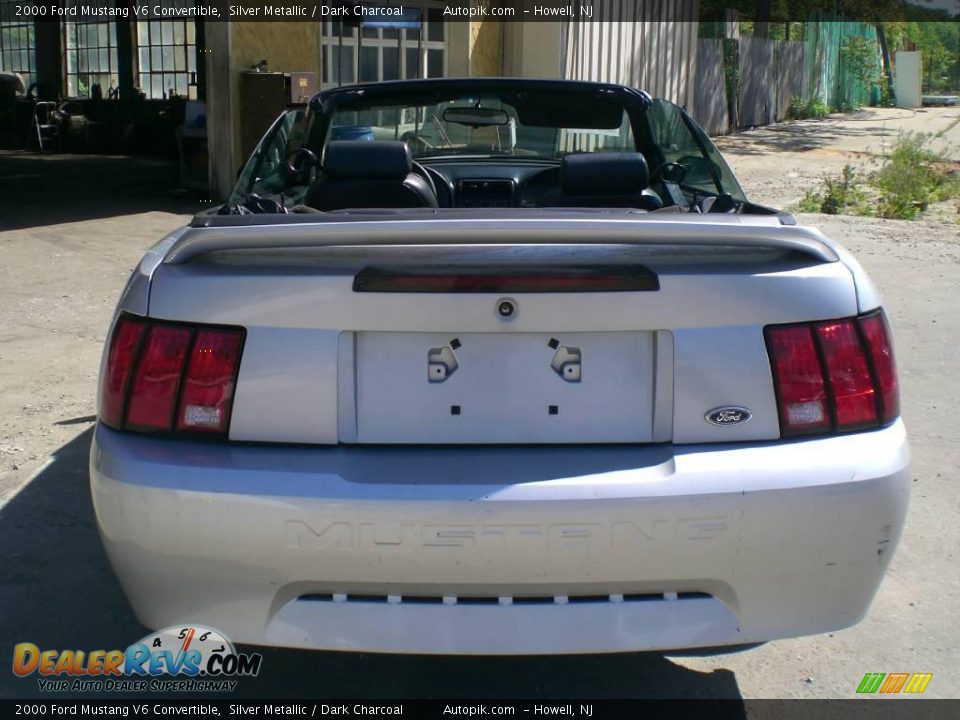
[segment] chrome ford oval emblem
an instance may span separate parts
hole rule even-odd
[[[752,416],[751,411],[743,407],[729,406],[714,409],[710,411],[705,415],[705,419],[711,424],[720,426],[741,424],[750,420]]]

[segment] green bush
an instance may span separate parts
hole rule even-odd
[[[877,214],[882,217],[900,219],[913,219],[925,209],[929,203],[941,201],[960,196],[960,186],[956,174],[942,158],[928,148],[929,135],[908,133],[900,136],[884,164],[873,178],[873,184],[880,194],[877,206]]]
[[[806,109],[809,117],[818,118],[822,118],[830,113],[830,108],[820,98],[813,98],[807,104]]]
[[[880,169],[869,175],[860,174],[850,165],[845,165],[839,177],[825,178],[821,189],[807,190],[797,207],[798,211],[873,216],[895,219],[915,219],[932,203],[960,197],[960,177],[955,164],[945,160],[929,148],[929,136],[922,134],[906,134],[899,137],[889,156],[884,159]]]
[[[825,190],[821,205],[821,212],[828,214],[841,214],[848,210],[855,210],[860,209],[864,202],[866,196],[860,186],[862,180],[858,177],[854,168],[848,164],[842,170],[841,175],[837,178],[825,180]]]
[[[821,195],[816,190],[807,190],[798,205],[797,211],[807,213],[817,213],[821,211],[822,199]]]
[[[803,118],[806,104],[801,96],[792,96],[788,109],[788,117],[792,119],[799,119]]]
[[[814,98],[805,101],[801,96],[795,96],[791,99],[788,111],[788,116],[792,119],[823,118],[830,112],[828,107],[823,101],[818,98]]]
[[[807,191],[798,206],[800,212],[818,212],[826,214],[869,214],[865,205],[866,195],[862,188],[864,180],[850,164],[844,166],[839,177],[824,179],[823,191],[819,192],[812,190]]]
[[[893,94],[890,85],[886,76],[881,76],[879,83],[880,92],[879,105],[881,107],[893,107],[894,103]]]

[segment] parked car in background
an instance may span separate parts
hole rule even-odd
[[[908,455],[890,332],[876,289],[857,262],[839,245],[783,213],[750,202],[712,143],[681,108],[628,87],[578,82],[474,79],[400,82],[332,89],[278,120],[251,156],[228,203],[160,241],[143,259],[120,299],[101,369],[99,414],[90,460],[92,497],[107,554],[139,620],[153,629],[188,622],[215,626],[237,642],[323,649],[407,653],[582,653],[740,644],[836,630],[857,623],[867,611],[899,539],[908,501]]]

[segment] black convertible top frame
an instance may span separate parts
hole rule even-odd
[[[575,90],[605,94],[611,99],[620,100],[628,112],[645,110],[653,100],[645,91],[617,84],[569,80],[552,80],[496,77],[492,78],[456,78],[404,80],[348,85],[322,91],[311,99],[309,106],[312,111],[327,114],[334,110],[341,101],[352,99],[367,98],[387,101],[392,98],[401,98],[413,95],[429,96],[433,94],[446,95],[461,93],[470,94],[489,92],[521,92],[525,90],[563,93]]]

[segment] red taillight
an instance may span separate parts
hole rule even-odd
[[[797,434],[828,429],[831,425],[822,370],[818,357],[811,328],[805,325],[767,328],[767,332],[778,393],[781,427],[785,434]]]
[[[765,329],[777,394],[782,436],[834,430],[845,431],[876,427],[897,417],[899,413],[897,382],[891,344],[882,312],[878,311],[862,317],[797,325],[770,326]]]
[[[226,432],[229,417],[240,350],[243,340],[243,331],[229,330],[200,330],[197,335],[192,351],[181,396],[177,420],[177,429],[219,433]]]
[[[128,429],[154,430],[170,430],[187,349],[193,332],[186,327],[155,324],[150,328],[142,350],[132,386],[125,424]]]
[[[816,324],[816,329],[827,367],[827,376],[835,409],[837,427],[841,430],[869,427],[878,424],[877,396],[857,328],[852,320]]]
[[[228,427],[232,400],[245,335],[243,329],[198,327],[180,323],[153,322],[123,317],[118,322],[112,337],[101,395],[100,418],[106,424],[119,429],[167,432],[172,430],[225,435]]]
[[[113,427],[121,427],[123,420],[124,405],[134,361],[138,354],[146,323],[129,317],[122,317],[117,323],[112,334],[107,362],[101,384],[100,409],[100,419],[106,424]]]
[[[879,387],[882,404],[883,421],[888,422],[897,417],[900,412],[898,379],[889,330],[883,312],[877,312],[860,318],[859,321]]]

